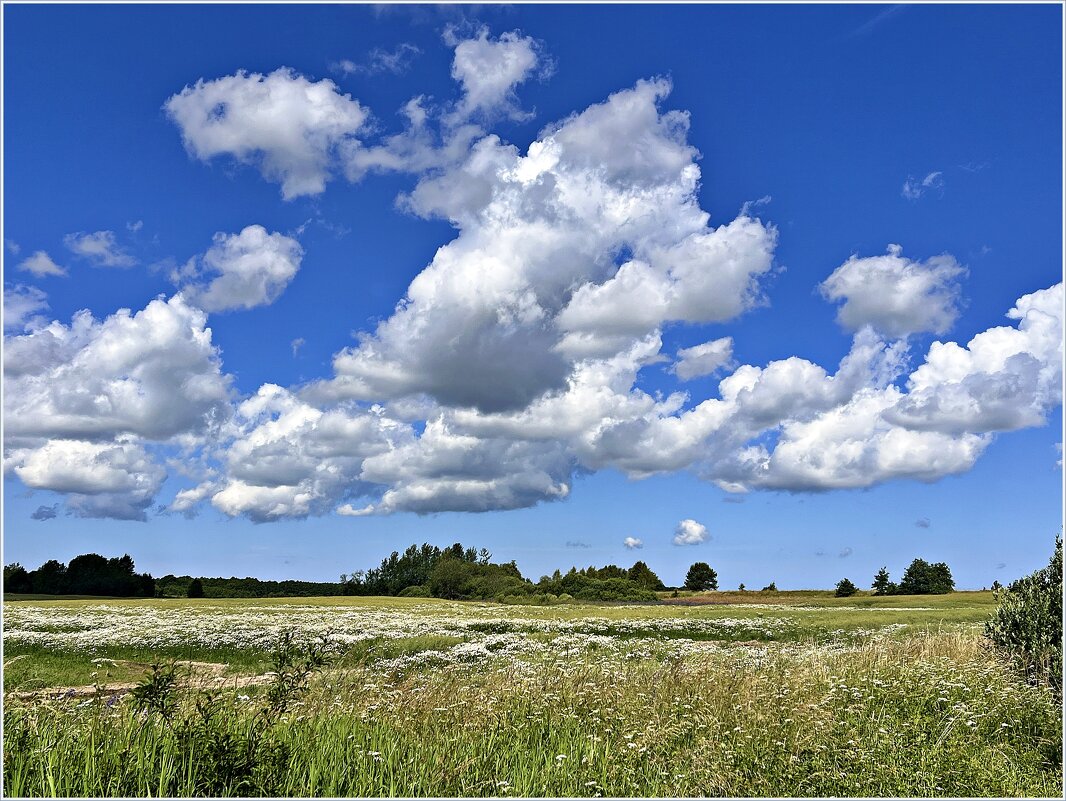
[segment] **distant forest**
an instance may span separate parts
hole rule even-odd
[[[569,569],[540,577],[536,582],[523,576],[515,562],[492,563],[490,551],[466,547],[459,543],[443,549],[426,543],[409,547],[402,553],[395,551],[374,568],[341,575],[338,582],[266,581],[250,577],[217,578],[167,575],[157,579],[146,573],[138,574],[130,555],[109,559],[94,553],[76,557],[67,565],[52,559],[33,572],[16,563],[4,567],[4,592],[10,593],[128,597],[258,598],[356,595],[366,596],[432,597],[457,600],[491,600],[508,603],[547,604],[570,601],[658,601],[658,592],[671,589],[697,591],[718,590],[717,572],[703,561],[691,565],[682,588],[668,588],[643,560],[627,568],[614,565]],[[915,559],[896,585],[883,567],[873,579],[873,595],[948,593],[955,587],[948,565]],[[846,578],[837,584],[837,596],[857,594],[858,588]],[[777,592],[776,584],[772,582],[761,592]]]

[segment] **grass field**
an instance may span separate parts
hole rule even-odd
[[[7,795],[644,796],[1062,796],[1061,708],[1047,690],[1022,684],[983,645],[980,631],[995,602],[990,593],[837,599],[829,593],[715,593],[661,605],[506,606],[421,599],[73,600],[6,599],[4,611],[4,781]],[[277,653],[277,642],[290,630],[300,638],[322,638],[325,661],[303,676],[298,646]],[[179,660],[172,683],[158,677],[154,692],[127,692],[161,660]]]

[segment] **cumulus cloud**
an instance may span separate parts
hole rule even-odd
[[[94,266],[104,267],[127,268],[136,265],[137,261],[120,247],[113,231],[105,230],[91,233],[80,232],[69,234],[64,237],[64,242],[68,249],[75,254],[90,261]]]
[[[198,265],[194,262],[181,270],[175,277],[182,278],[194,277],[193,283],[186,284],[181,290],[189,302],[209,312],[237,309],[247,309],[273,303],[297,274],[303,255],[303,249],[296,240],[278,233],[270,233],[261,225],[250,225],[237,234],[216,233],[213,246],[204,254]]]
[[[901,194],[905,199],[913,201],[917,200],[930,191],[935,191],[942,192],[944,185],[943,173],[940,171],[934,171],[927,174],[924,178],[916,179],[912,176],[909,176],[902,187]]]
[[[6,288],[3,293],[3,323],[5,331],[20,331],[29,326],[43,325],[46,321],[38,314],[48,308],[47,295],[41,290],[32,286],[17,284],[12,287]]]
[[[673,372],[683,381],[712,374],[729,364],[732,356],[733,342],[732,337],[724,337],[688,348],[678,349],[677,354],[677,360],[673,367]]]
[[[951,327],[958,314],[959,287],[957,280],[967,272],[948,254],[933,257],[923,262],[913,261],[903,256],[899,245],[889,245],[887,255],[863,258],[853,256],[830,275],[820,286],[823,297],[832,302],[843,301],[837,319],[842,326],[853,332],[869,324],[885,336],[900,337],[923,332],[943,333]]]
[[[960,435],[964,432],[1006,431],[1043,424],[1049,410],[1062,403],[1063,327],[1064,286],[1060,284],[1023,296],[1007,314],[1007,318],[1018,321],[1017,327],[998,326],[978,334],[964,347],[952,342],[932,342],[924,363],[907,378],[907,391],[886,413],[887,420],[914,430]]]
[[[631,536],[627,536],[623,541],[624,547],[631,550],[643,548],[643,540]]]
[[[53,439],[36,448],[21,450],[12,455],[9,460],[14,472],[27,487],[45,489],[67,494],[67,506],[77,515],[87,517],[111,517],[121,519],[145,519],[145,510],[151,503],[165,476],[163,468],[154,462],[141,446],[131,443],[97,443],[81,440]]]
[[[48,254],[42,250],[38,250],[17,265],[17,270],[28,272],[36,277],[57,276],[67,276],[66,269],[56,264]]]
[[[124,309],[98,322],[86,311],[76,313],[69,326],[56,321],[4,340],[4,414],[7,436],[97,440],[127,434],[163,441],[183,433],[201,432],[229,415],[230,380],[222,374],[218,352],[211,340],[205,314],[177,296],[167,301],[158,298],[137,314]]]
[[[758,278],[769,270],[776,241],[775,230],[746,216],[714,229],[695,198],[699,175],[695,150],[685,142],[687,116],[658,110],[670,87],[666,81],[642,82],[548,129],[523,153],[490,135],[474,143],[462,164],[423,177],[405,202],[417,215],[447,218],[460,229],[459,237],[439,249],[432,263],[415,278],[393,315],[334,359],[336,377],[318,388],[323,395],[373,401],[425,393],[447,406],[468,406],[486,412],[520,409],[548,391],[563,389],[582,360],[622,353],[669,321],[704,322],[729,320],[759,302]],[[619,269],[614,257],[625,248],[634,257]]]
[[[673,545],[696,545],[705,542],[710,538],[707,528],[693,519],[684,519],[678,523],[673,540]]]
[[[345,405],[324,411],[305,403],[288,390],[275,385],[264,385],[257,393],[237,406],[233,436],[223,456],[225,479],[197,487],[194,493],[176,498],[170,509],[185,512],[189,504],[208,496],[215,507],[230,516],[244,515],[259,523],[282,517],[299,517],[330,512],[342,498],[364,496],[374,489],[361,478],[364,460],[408,441],[412,435],[409,427],[385,415],[379,407],[367,410]],[[340,514],[355,514],[350,505]]]
[[[193,157],[206,161],[218,156],[228,155],[240,162],[255,165],[266,180],[281,184],[283,199],[323,193],[340,146],[351,141],[363,127],[368,113],[358,101],[340,92],[335,84],[327,79],[313,82],[287,68],[281,68],[267,75],[243,72],[210,81],[200,80],[167,100],[163,108],[181,131],[186,148]]]

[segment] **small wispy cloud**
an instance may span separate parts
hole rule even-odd
[[[290,344],[292,351],[293,358],[297,357],[299,351],[306,342],[305,338],[295,338]]]
[[[133,266],[138,262],[118,245],[114,232],[108,230],[91,233],[80,232],[69,234],[64,237],[64,242],[69,250],[77,255],[87,259],[96,266],[125,268]]]
[[[641,549],[643,546],[643,540],[631,536],[627,536],[623,541],[623,545],[628,549],[632,550],[637,549]]]
[[[17,265],[17,270],[28,272],[39,278],[47,276],[67,276],[67,270],[54,262],[50,256],[44,251],[37,251]]]
[[[345,58],[330,65],[333,71],[348,75],[355,73],[368,75],[379,74],[387,72],[396,75],[401,75],[409,69],[415,57],[421,54],[421,49],[413,44],[404,42],[399,44],[392,50],[387,50],[383,48],[375,48],[369,52],[365,61],[360,63]]]
[[[567,541],[564,546],[568,548],[582,549],[586,549],[590,547],[590,544],[580,541]]]
[[[945,185],[942,171],[934,171],[929,173],[923,178],[919,180],[910,175],[904,183],[900,195],[907,200],[916,201],[930,191],[936,191],[942,194]]]
[[[5,239],[4,244],[7,251],[13,255],[16,255],[20,253],[21,249],[20,245],[16,242],[9,239]]]
[[[31,515],[31,519],[39,521],[47,520],[56,518],[58,514],[58,508],[59,504],[55,504],[51,506],[41,505]]]
[[[847,558],[851,556],[854,550],[850,547],[844,547],[838,554],[838,558]]]
[[[931,525],[930,519],[923,517],[915,521],[914,525],[919,528],[928,529]]]
[[[867,35],[883,24],[906,10],[907,5],[898,4],[890,7],[880,12],[865,23],[859,26],[848,33],[844,38],[853,38]]]

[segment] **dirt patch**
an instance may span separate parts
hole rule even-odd
[[[209,690],[236,689],[268,683],[273,677],[269,674],[250,676],[233,676],[227,677],[223,675],[229,666],[223,663],[180,661],[175,664],[185,672],[179,682],[181,687]],[[6,693],[8,699],[25,701],[61,700],[101,696],[121,697],[137,686],[138,681],[95,685],[61,686]],[[125,660],[100,659],[95,661],[103,663],[133,665],[149,668],[149,664]]]

